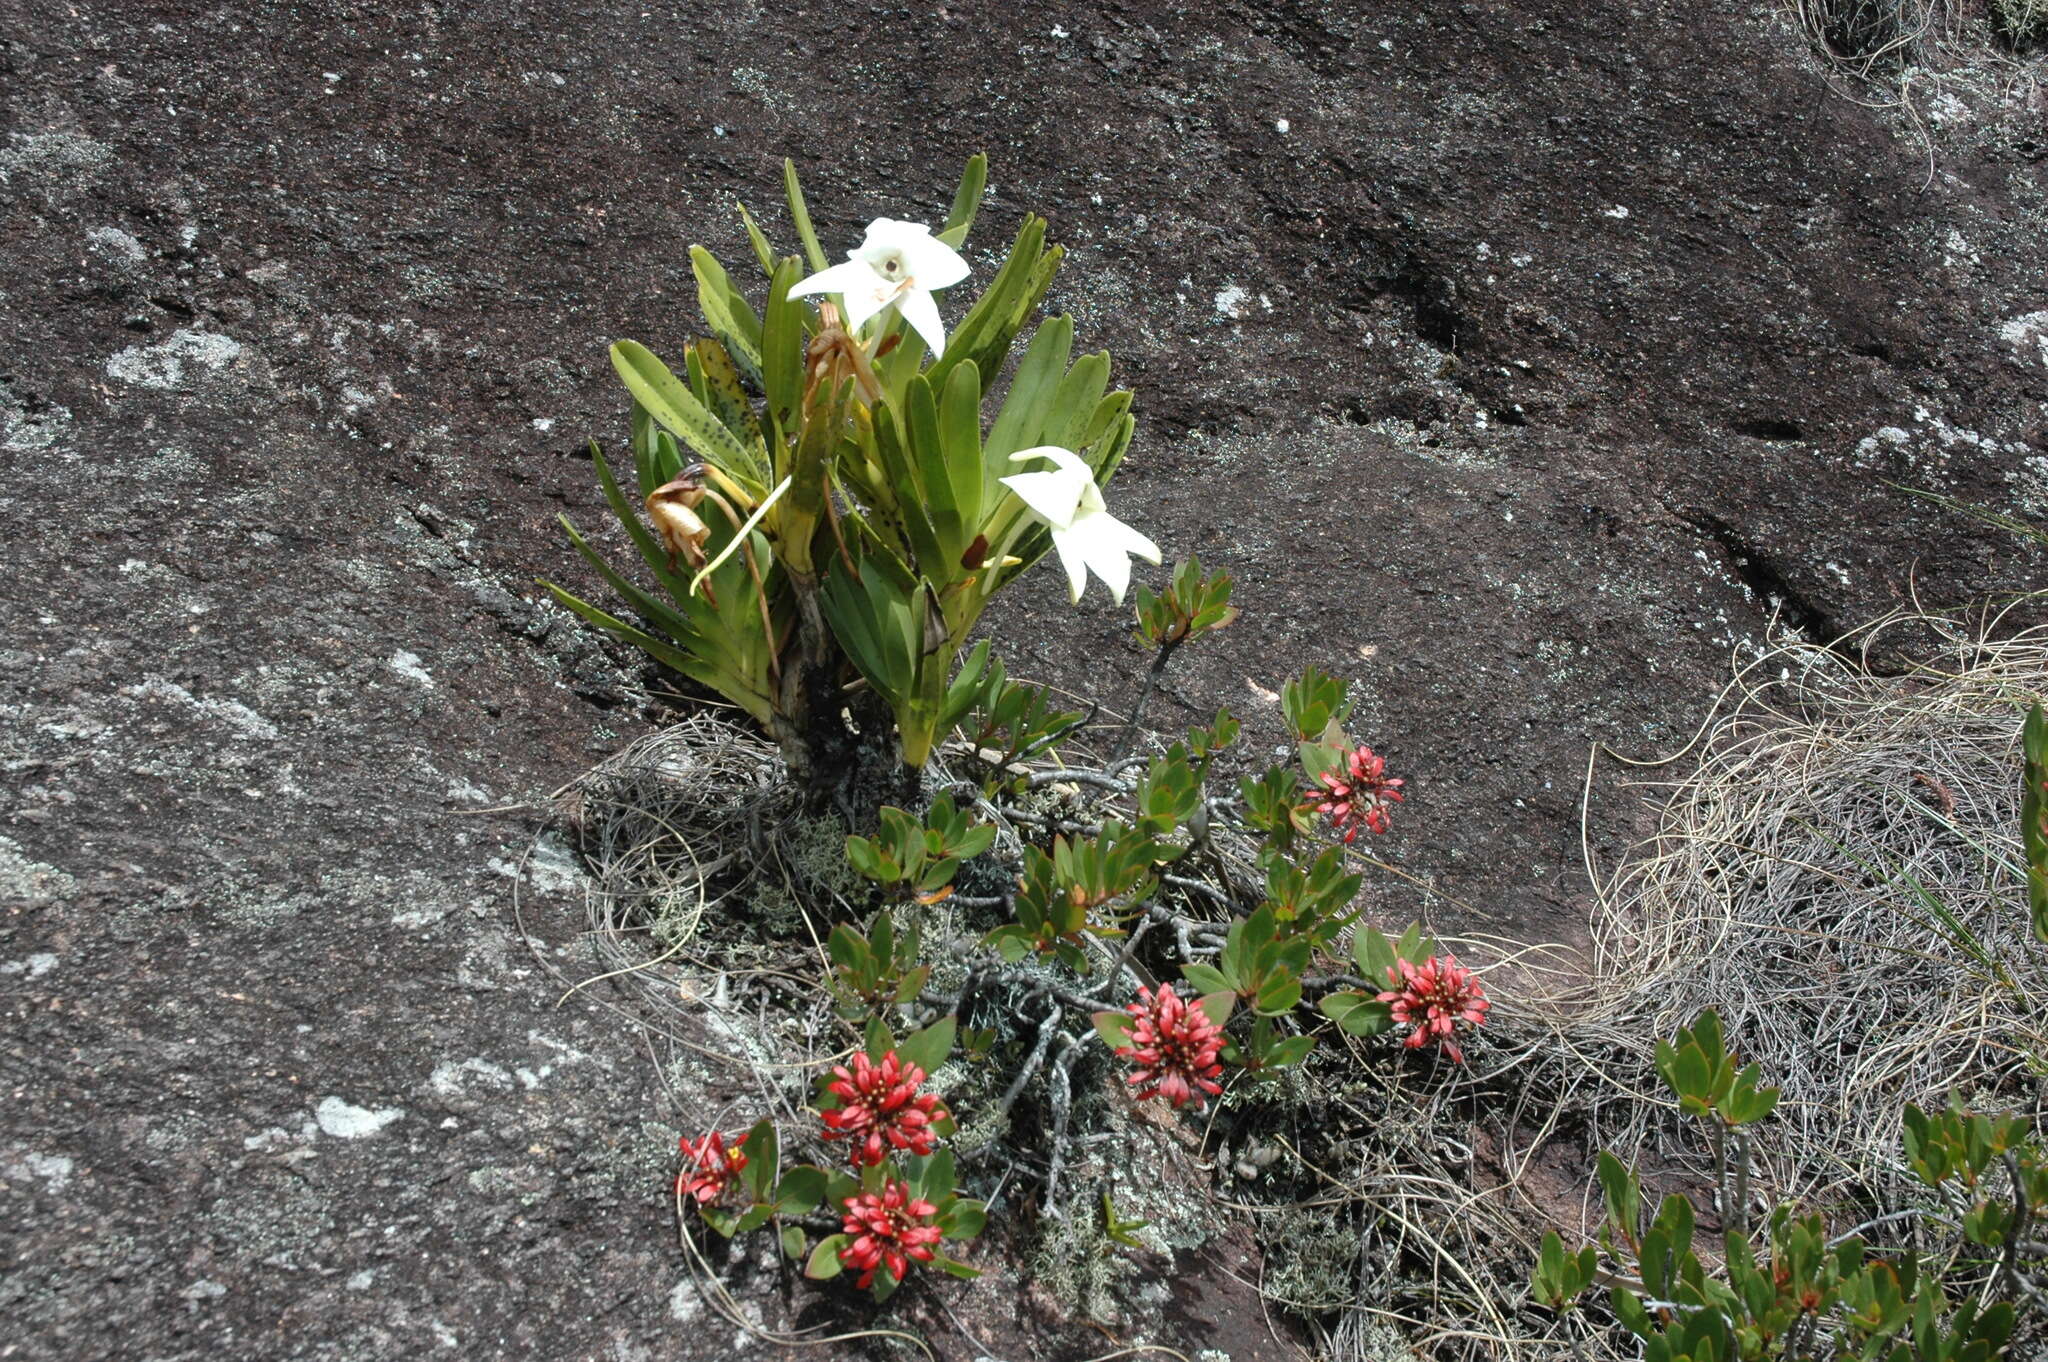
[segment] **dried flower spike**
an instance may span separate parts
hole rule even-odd
[[[1140,986],[1140,1000],[1126,1009],[1135,1020],[1130,1031],[1131,1044],[1115,1051],[1132,1059],[1139,1067],[1128,1078],[1140,1100],[1163,1095],[1178,1109],[1192,1100],[1199,1111],[1206,1103],[1201,1094],[1218,1095],[1223,1089],[1214,1079],[1222,1072],[1218,1057],[1225,1041],[1222,1030],[1197,1003],[1180,1000],[1171,984],[1162,984],[1157,991]]]
[[[1378,834],[1387,832],[1389,806],[1402,800],[1403,779],[1384,777],[1385,760],[1363,745],[1347,754],[1338,768],[1324,772],[1308,790],[1307,812],[1327,814],[1347,845],[1354,841],[1361,827]]]
[[[714,1132],[693,1140],[684,1136],[679,1143],[684,1165],[675,1183],[677,1197],[691,1197],[701,1204],[708,1204],[717,1200],[749,1162],[738,1141],[729,1142],[720,1133]]]
[[[911,1198],[908,1184],[900,1180],[889,1180],[880,1193],[865,1192],[845,1200],[844,1231],[851,1238],[838,1252],[841,1264],[862,1273],[855,1285],[862,1290],[870,1286],[878,1267],[885,1265],[898,1282],[905,1278],[909,1259],[929,1263],[935,1255],[932,1246],[942,1239],[942,1229],[932,1221],[937,1209],[930,1201]]]
[[[645,498],[645,508],[657,539],[668,552],[670,566],[673,571],[679,557],[695,568],[701,568],[706,561],[703,547],[710,531],[695,510],[705,498],[704,466],[693,465],[676,478],[657,488]]]
[[[1458,964],[1453,956],[1431,956],[1419,968],[1405,959],[1387,971],[1390,990],[1378,993],[1376,1001],[1388,1003],[1396,1026],[1414,1025],[1415,1030],[1403,1041],[1407,1048],[1417,1048],[1434,1038],[1452,1061],[1463,1063],[1463,1051],[1451,1038],[1458,1022],[1482,1025],[1490,1004],[1474,972]]]
[[[850,1160],[855,1167],[879,1165],[892,1149],[922,1155],[932,1152],[936,1138],[931,1122],[943,1113],[938,1095],[916,1092],[927,1075],[918,1065],[902,1063],[893,1049],[877,1065],[863,1052],[854,1055],[851,1069],[835,1066],[828,1089],[843,1105],[821,1114],[827,1139],[851,1138]]]

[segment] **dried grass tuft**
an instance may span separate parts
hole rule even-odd
[[[1614,999],[1606,1015],[1585,1025],[1621,1048],[1617,1087],[1632,1092],[1652,1085],[1651,1047],[1706,1007],[1718,1008],[1731,1041],[1784,1092],[1778,1112],[1756,1131],[1766,1190],[1822,1207],[1847,1200],[1889,1210],[1902,1193],[1897,1146],[1902,1103],[1943,1103],[1951,1092],[1982,1106],[2041,1118],[2044,1007],[2048,1007],[2048,953],[2031,940],[2017,837],[2024,708],[2048,691],[2048,631],[2031,629],[1999,639],[1948,618],[1913,614],[1878,622],[1830,648],[1793,641],[1742,669],[1698,738],[1690,769],[1667,782],[1638,782],[1664,798],[1659,828],[1602,887],[1594,927],[1598,992]],[[1898,675],[1877,675],[1862,664],[1889,631],[1911,627],[1937,633],[1945,655]],[[1658,1108],[1641,1101],[1613,1133],[1624,1150],[1652,1143]]]

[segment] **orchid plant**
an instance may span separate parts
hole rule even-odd
[[[803,257],[778,255],[751,215],[741,211],[765,283],[757,306],[706,248],[691,248],[705,335],[684,347],[678,372],[634,340],[615,343],[610,356],[633,401],[631,495],[600,450],[592,451],[602,489],[659,589],[651,590],[617,570],[565,519],[569,540],[641,619],[633,622],[547,583],[561,604],[737,705],[779,741],[797,785],[814,794],[861,765],[886,717],[904,771],[922,768],[939,740],[991,694],[985,650],[958,667],[963,646],[990,599],[1050,550],[1058,552],[1077,602],[1091,570],[1122,603],[1134,554],[1157,564],[1159,548],[1108,513],[1101,493],[1132,441],[1131,394],[1110,390],[1108,354],[1073,355],[1074,321],[1061,315],[1035,325],[1006,387],[997,381],[1062,261],[1042,219],[1028,215],[987,287],[948,332],[939,299],[973,273],[963,248],[985,186],[985,157],[970,159],[946,220],[936,233],[921,223],[876,218],[842,263],[828,265],[792,164],[785,163],[785,196]],[[843,694],[858,679],[880,707],[864,699],[849,730]]]

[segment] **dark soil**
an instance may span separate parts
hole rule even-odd
[[[1307,661],[1359,678],[1359,729],[1414,792],[1380,851],[1459,905],[1388,891],[1389,917],[1429,908],[1441,927],[1573,942],[1586,916],[1576,804],[1591,743],[1643,755],[1679,746],[1772,611],[1819,641],[1910,598],[1945,607],[2040,583],[2038,551],[1889,487],[1889,480],[2048,520],[2048,219],[2040,66],[2000,65],[1979,18],[1927,66],[1912,120],[1841,97],[1775,6],[1720,0],[1429,0],[1366,19],[1355,4],[856,5],[0,0],[0,449],[9,585],[0,608],[1,890],[0,1357],[736,1357],[751,1347],[689,1294],[663,1189],[676,1138],[717,1096],[667,1088],[598,992],[567,1000],[533,954],[580,974],[574,862],[550,845],[522,928],[508,894],[551,790],[658,719],[647,670],[535,598],[536,574],[598,592],[553,523],[605,524],[585,446],[623,437],[626,408],[603,351],[619,335],[671,350],[690,334],[690,241],[744,264],[735,198],[773,220],[781,157],[794,156],[834,249],[874,215],[937,219],[969,152],[993,157],[977,265],[1031,209],[1072,249],[1055,298],[1139,393],[1140,439],[1111,501],[1165,546],[1236,573],[1244,620],[1186,654],[1151,717],[1170,727],[1228,703],[1268,745],[1279,729],[1261,693]],[[1119,701],[1145,663],[1104,598],[1070,611],[1051,572],[996,620],[1015,671]],[[1054,1320],[1003,1271],[944,1307],[907,1291],[906,1308],[946,1357],[1087,1357],[1117,1344]],[[1268,1334],[1236,1247],[1167,1275],[1180,1297],[1153,1337],[1244,1359],[1296,1355]],[[1638,825],[1620,799],[1589,830],[1611,857]]]

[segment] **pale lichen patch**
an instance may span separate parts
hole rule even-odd
[[[376,1135],[406,1114],[399,1108],[374,1109],[357,1106],[335,1096],[327,1096],[315,1108],[315,1118],[322,1132],[334,1138],[357,1139]]]
[[[154,345],[132,346],[113,355],[107,362],[106,373],[116,380],[151,389],[173,391],[187,387],[193,368],[211,373],[220,371],[243,355],[243,344],[226,335],[185,328]]]

